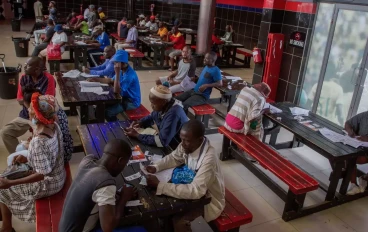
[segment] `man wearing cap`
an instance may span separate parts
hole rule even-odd
[[[156,22],[155,21],[155,16],[151,15],[153,16],[150,16],[150,21],[147,22],[145,26],[147,29],[153,32],[157,32],[158,30],[158,26]]]
[[[59,24],[54,27],[54,30],[55,32],[51,40],[51,44],[55,46],[55,45],[59,47],[60,47],[61,54],[63,54],[65,50],[65,46],[68,41],[68,38],[65,32],[64,32],[61,24]],[[40,52],[40,57],[44,59],[45,64],[46,62],[47,52],[47,48]]]
[[[47,48],[47,46],[50,42],[55,32],[54,29],[54,25],[52,20],[51,19],[47,20],[48,23],[46,29],[45,27],[45,31],[46,35],[44,40],[39,44],[35,42],[35,45],[36,45],[33,52],[31,56],[38,56],[41,51]],[[35,36],[35,41],[36,41],[37,36],[36,38]]]
[[[184,47],[186,45],[184,36],[179,32],[178,28],[174,26],[171,32],[169,32],[169,42],[171,42],[173,43],[173,47],[168,50],[165,51],[166,65],[167,66],[168,66],[169,58],[170,60],[170,67],[169,71],[173,71],[174,69],[174,58],[181,55],[182,51],[181,51]]]
[[[132,20],[129,20],[127,24],[127,26],[129,29],[128,34],[126,40],[122,43],[115,43],[115,48],[116,50],[120,50],[124,48],[134,47],[135,48],[137,44],[138,36],[138,32],[134,24],[136,23]]]
[[[109,45],[104,48],[104,52],[103,54],[105,58],[105,62],[101,65],[100,66],[92,67],[89,69],[85,67],[83,67],[83,72],[88,74],[101,76],[105,76],[112,79],[115,74],[114,67],[114,62],[111,60],[113,59],[116,52],[115,48],[114,47]]]
[[[98,48],[94,49],[88,50],[88,61],[90,65],[90,67],[94,67],[99,65],[100,61],[100,57],[104,54],[103,53],[105,47],[110,45],[110,41],[109,37],[105,31],[104,33],[102,26],[96,26],[93,31],[93,35],[97,36],[96,40],[87,40],[86,43],[89,44],[96,46]]]
[[[128,136],[137,138],[139,140],[144,144],[162,147],[170,146],[171,148],[175,149],[180,142],[180,138],[179,133],[182,125],[189,120],[184,111],[181,103],[173,98],[171,92],[166,86],[159,85],[150,89],[149,100],[153,110],[151,114],[137,122],[133,122],[130,127],[125,130],[125,132]],[[138,132],[139,128],[146,128],[154,126],[152,125],[156,125],[158,129],[158,133],[153,134],[139,134]]]
[[[88,24],[89,28],[93,28],[95,25],[97,20],[97,16],[95,11],[95,7],[94,5],[90,5],[89,8],[88,20]]]
[[[126,110],[130,110],[135,109],[139,107],[141,103],[141,99],[140,88],[138,77],[135,71],[129,66],[128,61],[128,53],[123,50],[118,50],[113,58],[115,74],[113,78],[92,78],[87,81],[104,83],[109,84],[113,84],[115,93],[119,93],[122,97],[122,102],[117,104],[111,105],[106,107],[105,112],[105,117],[107,121],[116,121],[118,114],[123,112]]]
[[[101,20],[105,19],[106,16],[105,15],[103,11],[102,12],[102,7],[99,7],[98,9],[98,13],[99,17]]]
[[[263,82],[258,84],[255,84],[251,87],[246,86],[243,88],[238,96],[236,101],[231,109],[228,113],[225,120],[225,128],[232,132],[246,134],[250,134],[261,140],[263,136],[262,118],[263,110],[267,98],[271,91],[269,85]]]

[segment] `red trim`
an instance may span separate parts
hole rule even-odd
[[[314,14],[316,13],[316,9],[317,5],[316,3],[312,3],[298,2],[288,2],[290,1],[286,2],[285,9],[287,11],[301,12],[302,13]]]
[[[263,1],[261,0],[216,0],[216,3],[219,4],[225,4],[230,5],[241,6],[257,8],[262,8],[263,4]]]
[[[274,9],[280,10],[284,10],[285,8],[286,0],[264,0],[263,8]]]

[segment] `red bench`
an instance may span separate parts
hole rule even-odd
[[[229,231],[239,231],[239,227],[252,221],[253,216],[249,210],[232,194],[229,190],[225,189],[225,197],[226,203],[225,208],[221,215],[216,219],[214,221],[215,224],[218,230],[218,231],[222,232]]]
[[[114,45],[117,41],[120,42],[126,40],[124,38],[120,38],[120,36],[116,33],[111,33],[110,36],[112,40],[112,45]]]
[[[124,112],[124,113],[129,120],[136,121],[141,119],[149,115],[151,113],[142,105],[141,105],[137,108],[132,110],[128,110]]]
[[[210,134],[215,133],[218,131],[216,130],[210,130],[209,127],[209,121],[210,115],[211,115],[215,114],[216,110],[211,105],[207,104],[203,104],[203,105],[194,106],[190,107],[190,112],[191,110],[195,118],[196,119],[202,122],[205,126],[206,130],[206,134]]]
[[[65,198],[70,187],[72,182],[72,177],[69,164],[67,163],[65,164],[66,178],[63,189],[61,191],[51,196],[45,198],[37,199],[35,207],[36,207],[36,232],[57,232],[58,230],[59,222],[61,218],[62,211]]]
[[[125,50],[128,50],[129,55],[133,63],[133,66],[134,70],[142,70],[143,68],[142,63],[142,59],[146,56],[142,52],[135,48],[125,48]]]
[[[275,191],[286,203],[284,208],[283,219],[288,220],[297,214],[302,210],[306,194],[308,192],[318,189],[319,183],[314,179],[284,158],[276,151],[253,136],[230,132],[224,127],[220,127],[218,132],[224,135],[222,155],[221,153],[220,157],[221,161],[227,159],[231,155],[242,163],[251,171],[256,175],[258,175],[267,184],[272,185],[271,189]],[[262,171],[252,164],[239,150],[243,151],[256,160],[263,168],[268,170],[290,187],[289,188],[288,194],[270,179],[264,175]]]
[[[247,51],[242,50],[238,49],[236,50],[237,54],[245,55],[244,56],[244,60],[238,59],[237,60],[241,62],[243,62],[245,68],[250,68],[250,62],[253,55]]]
[[[60,65],[62,57],[60,56],[58,57],[48,57],[49,68],[49,72],[52,74],[54,74],[56,72],[60,72]]]

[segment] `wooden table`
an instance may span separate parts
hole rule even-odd
[[[291,113],[289,107],[295,107],[293,103],[278,103],[274,105],[284,112],[277,114],[268,114],[264,116],[275,125],[271,128],[265,130],[265,134],[271,134],[271,136],[269,144],[275,148],[278,149],[290,148],[300,146],[304,144],[317,152],[329,160],[332,170],[330,177],[330,183],[327,187],[324,183],[320,183],[320,188],[327,193],[324,203],[313,208],[315,212],[356,199],[360,197],[368,195],[368,192],[363,193],[352,196],[345,195],[350,181],[351,176],[356,164],[357,157],[367,155],[368,153],[368,149],[358,148],[357,149],[341,143],[334,143],[326,138],[319,132],[311,129],[299,123]],[[302,116],[307,120],[311,120],[312,122],[341,134],[343,128],[315,114],[310,112],[308,117]],[[276,144],[276,140],[281,127],[294,134],[294,139],[291,141],[286,143]],[[339,190],[337,191],[338,183],[341,178],[343,180]]]
[[[117,177],[118,190],[125,182],[138,187],[138,197],[143,204],[142,206],[130,207],[125,209],[125,215],[122,219],[122,224],[129,224],[159,218],[166,218],[175,214],[201,207],[209,203],[211,199],[204,197],[198,200],[184,200],[166,196],[165,195],[157,196],[156,194],[156,190],[145,186],[139,185],[140,180],[138,179],[128,182],[124,178],[140,171],[139,163],[135,163],[127,166],[121,175]],[[103,149],[107,142],[116,138],[121,139],[127,142],[132,146],[139,145],[143,152],[147,151],[151,154],[165,155],[165,151],[159,148],[144,145],[135,139],[128,138],[121,129],[129,126],[131,122],[125,121],[121,121],[119,122],[115,122],[95,124],[91,124],[79,126],[77,130],[81,139],[85,153],[86,154],[92,154],[100,158],[103,153]],[[169,229],[165,229],[165,231],[172,231]]]
[[[174,43],[166,42],[160,40],[161,43],[153,43],[150,39],[150,37],[139,36],[139,41],[142,45],[142,51],[143,53],[147,52],[147,54],[146,59],[150,60],[153,64],[153,67],[150,69],[163,69],[164,67],[165,53],[165,51],[167,47],[171,47]],[[151,48],[154,51],[153,58],[151,58]],[[159,66],[157,63],[159,60]]]
[[[227,67],[234,68],[244,68],[244,65],[236,65],[236,57],[237,51],[235,51],[239,48],[243,48],[245,47],[241,44],[231,43],[226,43],[222,45],[222,47],[223,55],[225,63],[225,66],[220,65],[220,67],[224,67],[229,68]],[[231,58],[231,62],[230,64],[230,60]]]
[[[92,48],[96,49],[97,47],[93,45],[88,44],[84,45],[80,45],[73,42],[73,43],[68,44],[67,43],[66,48],[74,52],[74,57],[72,61],[74,61],[74,68],[80,70],[81,70],[81,63],[79,59],[79,57],[83,56],[82,65],[87,67],[88,49],[92,49]],[[69,61],[68,64],[70,61],[69,59]],[[65,60],[64,63],[66,62]]]
[[[196,45],[196,40],[197,32],[196,30],[188,29],[190,30],[186,29],[179,29],[179,33],[180,31],[183,35],[186,41],[187,38],[186,37],[187,35],[191,35],[191,45]]]
[[[98,122],[105,122],[105,105],[120,103],[121,101],[121,95],[113,93],[113,88],[110,86],[103,86],[104,91],[109,91],[109,95],[98,95],[94,93],[82,93],[81,88],[78,82],[87,79],[83,77],[73,78],[63,78],[60,72],[55,75],[57,82],[59,86],[62,99],[64,106],[73,108],[74,110],[78,105],[80,108],[80,123],[85,124],[89,123],[88,106],[96,105],[96,117]]]

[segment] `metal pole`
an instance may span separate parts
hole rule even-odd
[[[211,47],[212,41],[213,24],[213,20],[215,16],[216,2],[216,0],[201,0],[200,3],[200,11],[199,16],[198,31],[197,36],[196,53],[200,55],[204,55],[205,53],[209,52]]]

